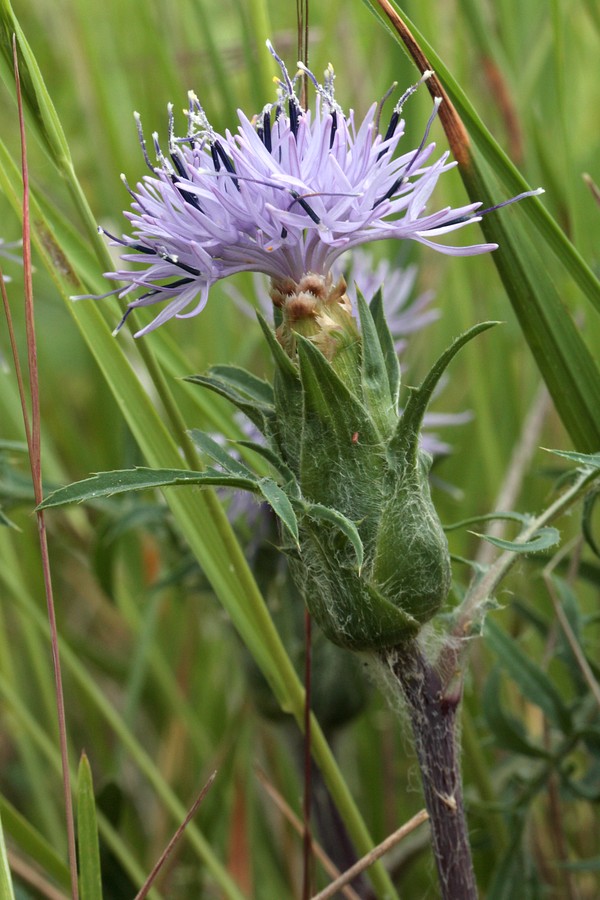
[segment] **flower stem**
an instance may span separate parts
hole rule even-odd
[[[434,667],[428,663],[417,644],[413,643],[397,648],[393,655],[388,655],[386,661],[397,679],[405,699],[410,719],[420,768],[426,806],[430,819],[433,849],[438,873],[442,900],[477,900],[478,894],[474,875],[462,794],[462,784],[460,768],[460,745],[457,728],[458,714],[461,696],[460,687],[445,692],[442,680]]]

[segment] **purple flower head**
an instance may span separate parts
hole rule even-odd
[[[412,239],[450,255],[472,255],[495,249],[495,244],[452,246],[437,243],[437,238],[480,220],[479,203],[427,212],[426,205],[440,175],[455,166],[446,152],[432,162],[435,144],[426,142],[440,102],[436,102],[419,147],[400,150],[404,130],[401,106],[419,85],[409,88],[396,105],[385,133],[379,130],[379,108],[375,103],[358,125],[351,110],[347,115],[335,100],[333,68],[328,67],[323,85],[305,68],[316,94],[314,110],[302,109],[286,67],[269,44],[282,72],[277,99],[251,121],[240,110],[237,133],[218,134],[212,128],[196,95],[190,92],[187,136],[175,137],[172,107],[169,111],[168,154],[164,155],[154,134],[157,165],[150,163],[138,116],[140,140],[150,172],[130,193],[133,201],[127,215],[133,236],[109,237],[112,243],[125,247],[122,259],[142,266],[137,271],[125,270],[106,273],[107,277],[127,284],[111,292],[124,298],[139,290],[142,294],[129,302],[128,310],[164,302],[163,310],[138,335],[148,332],[173,317],[195,316],[206,304],[211,285],[240,271],[262,272],[277,282],[298,283],[308,274],[328,279],[334,262],[348,249],[383,238]]]

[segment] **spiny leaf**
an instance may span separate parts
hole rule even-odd
[[[292,361],[287,355],[278,341],[273,331],[261,313],[257,311],[257,317],[261,328],[268,344],[275,363],[281,375],[286,379],[291,379],[297,382],[298,374]]]
[[[285,527],[292,537],[296,545],[298,545],[298,524],[296,516],[289,499],[285,492],[271,479],[263,478],[258,481],[258,488],[275,513],[280,519]]]
[[[425,378],[420,386],[411,393],[391,444],[391,449],[400,450],[416,459],[419,433],[423,418],[434,391],[445,370],[454,357],[463,346],[475,337],[499,323],[494,321],[487,321],[473,327],[458,337],[444,353],[438,359]]]
[[[363,398],[370,411],[376,426],[386,437],[393,428],[393,424],[396,418],[394,404],[392,398],[386,361],[372,314],[362,294],[357,288],[357,302],[361,325],[362,345],[362,366],[361,377],[363,392]]]
[[[257,488],[255,479],[235,477],[209,469],[203,472],[171,469],[155,469],[140,467],[135,469],[103,472],[55,491],[46,497],[39,507],[41,510],[75,502],[79,503],[98,498],[129,492],[181,485],[216,486],[237,488],[256,492]]]
[[[221,444],[208,434],[197,429],[192,429],[189,433],[195,445],[200,451],[208,456],[230,474],[244,478],[255,478],[254,473],[242,462],[233,458]]]
[[[581,466],[600,469],[600,452],[589,454],[569,451],[565,451],[543,448],[549,452],[575,463]]]
[[[230,382],[208,375],[192,375],[185,377],[185,381],[202,386],[225,398],[249,418],[257,428],[264,434],[267,430],[267,423],[272,417],[274,412],[272,407],[260,402],[249,400],[232,387]]]
[[[287,484],[294,489],[297,494],[298,490],[295,477],[291,470],[281,458],[271,447],[251,441],[243,440],[235,441],[235,445],[249,449],[266,459],[275,470],[280,474]]]
[[[273,406],[274,398],[272,385],[267,381],[258,377],[241,367],[220,364],[211,366],[208,374],[231,386],[238,391],[245,393],[253,400],[265,405]]]
[[[488,542],[501,549],[517,553],[528,553],[544,551],[560,542],[560,533],[556,528],[548,526],[539,529],[531,539],[525,542],[504,540],[493,536],[471,532],[476,536]]]
[[[401,379],[401,370],[393,338],[389,329],[385,315],[382,292],[381,287],[373,297],[369,305],[384,357],[393,408],[397,410]]]
[[[354,548],[359,574],[362,567],[364,556],[364,551],[363,544],[355,524],[338,511],[320,504],[309,504],[305,506],[305,513],[311,518],[318,521],[325,521],[337,527],[348,539]]]

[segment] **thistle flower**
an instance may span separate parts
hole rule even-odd
[[[106,273],[107,277],[127,284],[108,293],[126,297],[140,289],[142,294],[130,302],[125,317],[134,308],[167,303],[153,321],[136,334],[149,332],[171,318],[195,316],[205,306],[212,284],[241,271],[262,272],[271,278],[280,296],[289,297],[308,274],[330,285],[332,266],[344,252],[360,245],[387,238],[414,240],[450,255],[473,255],[495,249],[495,244],[443,245],[436,240],[481,219],[480,203],[426,212],[426,205],[439,177],[454,166],[447,151],[431,163],[436,144],[426,142],[440,102],[436,101],[420,145],[397,154],[404,132],[403,103],[431,73],[406,91],[395,106],[385,133],[379,130],[379,107],[373,104],[360,124],[355,124],[353,111],[346,114],[335,100],[333,68],[328,67],[323,84],[299,64],[316,89],[314,111],[302,109],[286,67],[269,43],[269,48],[282,70],[277,99],[251,121],[239,110],[238,134],[214,132],[196,95],[190,91],[187,136],[175,137],[173,110],[169,107],[168,155],[163,154],[156,133],[153,137],[157,165],[150,163],[139,119],[136,115],[142,148],[151,173],[130,192],[134,202],[126,214],[132,225],[132,236],[109,237],[111,243],[125,247],[122,260],[143,265],[139,271],[123,270]]]

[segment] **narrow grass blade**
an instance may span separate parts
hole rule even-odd
[[[508,220],[503,212],[495,212],[483,218],[482,227],[486,240],[500,244],[493,258],[523,332],[564,424],[577,448],[583,451],[595,451],[600,444],[600,371],[562,302],[558,291],[547,272],[547,266],[518,220],[526,215],[533,226],[538,244],[546,245],[572,276],[595,308],[600,311],[600,283],[538,199],[530,196]],[[530,189],[482,123],[460,87],[437,54],[393,0],[364,0],[381,22],[383,12],[392,24],[387,26],[397,41],[405,45],[409,54],[421,69],[433,68],[437,75],[428,82],[429,89],[453,101],[456,109],[448,102],[442,104],[440,116],[470,199],[482,202],[485,209],[506,198],[498,193],[498,180],[510,193],[518,193]]]
[[[8,860],[2,825],[2,821],[0,816],[0,896],[1,900],[15,900],[10,870]]]
[[[91,769],[87,756],[83,752],[79,766],[77,792],[77,827],[79,858],[79,886],[81,900],[102,900],[102,888],[97,819]]]

